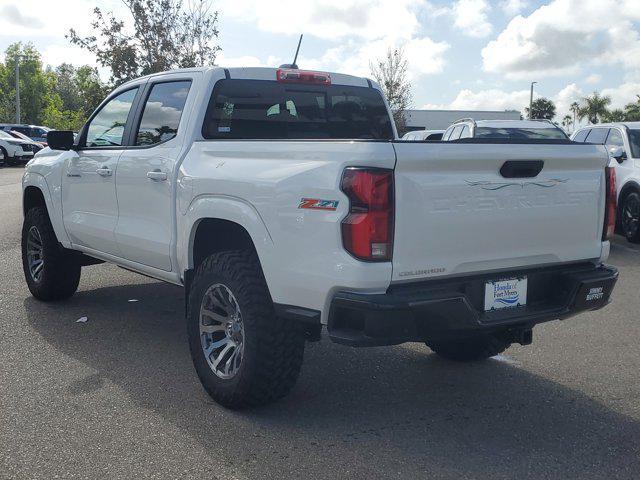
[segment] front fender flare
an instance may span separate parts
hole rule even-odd
[[[50,189],[45,177],[39,173],[31,172],[26,172],[22,181],[22,200],[24,209],[24,193],[28,187],[34,187],[39,189],[42,193],[45,200],[48,215],[58,240],[64,247],[69,248],[71,244],[66,231],[64,227],[61,206],[56,204],[53,199]],[[23,211],[24,215],[27,213]]]

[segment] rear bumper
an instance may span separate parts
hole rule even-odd
[[[340,292],[335,295],[330,308],[328,323],[328,333],[333,342],[355,346],[391,345],[411,341],[429,341],[463,337],[485,332],[509,332],[514,342],[526,343],[532,327],[539,323],[557,319],[564,319],[583,311],[596,310],[607,305],[618,276],[617,270],[612,266],[587,264],[506,272],[495,274],[442,280],[438,279],[420,283],[391,286],[385,294],[368,294]],[[483,304],[485,283],[492,280],[524,276],[528,277],[527,306],[502,309],[485,312]]]

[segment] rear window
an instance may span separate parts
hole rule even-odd
[[[564,132],[557,128],[504,128],[482,127],[477,127],[475,131],[475,137],[478,138],[515,139],[566,139],[568,138]]]
[[[390,118],[380,92],[374,88],[337,85],[328,86],[296,84],[283,84],[273,81],[228,79],[217,82],[205,117],[202,132],[206,139],[354,139],[393,140],[393,132]]]

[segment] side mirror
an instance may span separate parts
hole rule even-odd
[[[47,132],[47,143],[49,147],[53,150],[71,150],[74,145],[74,136],[72,131],[55,130]]]
[[[610,157],[614,158],[618,163],[622,163],[623,161],[627,159],[627,157],[626,153],[622,147],[618,146],[614,146],[609,149],[609,153]]]

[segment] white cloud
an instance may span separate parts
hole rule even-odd
[[[451,103],[445,104],[426,104],[421,108],[434,109],[473,110],[515,110],[522,111],[529,102],[530,90],[521,90],[508,92],[498,89],[488,89],[475,92],[469,89],[465,89],[460,91],[456,97]]]
[[[260,0],[224,0],[219,3],[220,12],[239,21],[254,23],[263,31],[285,34],[295,34],[301,32],[325,39],[334,40],[354,36],[367,39],[387,37],[400,38],[410,38],[417,32],[419,25],[416,13],[424,3],[411,0],[304,0],[282,0],[275,2]]]
[[[514,16],[520,13],[524,9],[528,6],[528,0],[504,0],[500,2],[500,6],[504,13],[508,16]]]
[[[640,20],[640,2],[636,0],[554,0],[537,9],[527,17],[516,16],[501,33],[482,50],[483,66],[486,71],[505,74],[510,78],[540,78],[544,76],[576,74],[582,67],[591,63],[599,65],[621,63],[628,68],[640,68],[640,37],[632,22]]]
[[[603,89],[600,93],[604,96],[609,96],[612,101],[609,108],[622,108],[629,103],[635,102],[640,94],[640,82],[626,82],[616,87]]]
[[[592,74],[588,76],[587,76],[585,80],[586,83],[591,84],[595,84],[599,83],[602,79],[602,76],[599,74]]]
[[[488,36],[493,30],[492,24],[489,22],[487,14],[490,9],[490,5],[484,0],[457,0],[452,7],[451,13],[454,17],[454,26],[462,31],[466,35],[479,38]]]
[[[552,99],[556,106],[556,117],[561,118],[565,115],[570,113],[570,107],[573,102],[580,102],[585,95],[583,91],[574,83],[572,83],[560,90]]]

